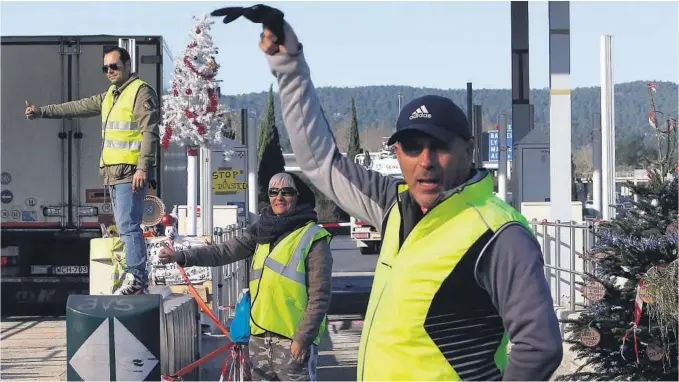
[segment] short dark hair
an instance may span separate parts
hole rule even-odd
[[[120,56],[120,60],[125,64],[129,62],[130,62],[131,58],[127,50],[123,48],[119,47],[108,47],[104,49],[104,56],[110,53],[115,51],[118,52]]]

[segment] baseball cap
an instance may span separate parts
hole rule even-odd
[[[448,142],[457,136],[469,141],[472,137],[471,130],[466,116],[462,109],[451,100],[445,97],[434,95],[427,95],[411,101],[403,107],[397,120],[396,128],[396,132],[389,138],[388,143],[390,145],[398,141],[399,134],[406,131],[420,131],[444,142]]]

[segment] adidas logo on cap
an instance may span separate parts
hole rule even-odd
[[[425,106],[423,104],[422,106],[418,108],[413,112],[409,118],[411,120],[418,118],[430,118],[432,117]]]

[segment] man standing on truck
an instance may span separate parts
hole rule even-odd
[[[353,216],[382,228],[383,242],[377,265],[359,350],[357,380],[548,380],[562,360],[562,341],[549,287],[544,276],[542,253],[523,215],[492,194],[492,177],[487,171],[471,168],[473,144],[465,113],[448,98],[430,95],[413,100],[401,110],[395,132],[389,139],[402,170],[404,181],[367,170],[340,154],[314,88],[301,46],[290,25],[284,23],[284,44],[266,27],[258,44],[266,54],[272,72],[278,81],[285,126],[302,172],[320,190]],[[511,339],[512,347],[509,355],[506,346]]]
[[[105,49],[102,70],[112,84],[107,91],[84,99],[58,104],[37,107],[26,101],[25,115],[30,120],[37,118],[74,118],[91,117],[101,115],[102,123],[102,142],[99,163],[100,171],[111,196],[116,227],[125,246],[126,264],[125,269],[125,278],[119,288],[113,292],[120,295],[143,294],[147,292],[148,276],[146,268],[147,256],[145,241],[141,227],[143,212],[143,200],[146,193],[147,182],[152,177],[159,138],[159,128],[160,112],[157,94],[153,88],[131,71],[131,57],[125,49],[118,47]]]

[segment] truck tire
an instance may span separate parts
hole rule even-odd
[[[363,255],[369,255],[374,253],[373,245],[371,245],[367,247],[359,247],[360,253]]]
[[[379,253],[379,252],[381,248],[381,242],[374,242],[369,244],[369,246],[365,247],[361,247],[359,248],[362,255],[380,254]]]

